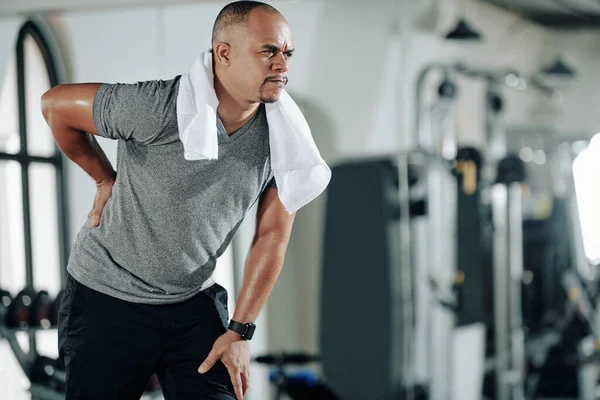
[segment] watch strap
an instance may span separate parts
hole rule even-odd
[[[229,324],[228,329],[239,334],[243,339],[248,340],[252,339],[254,332],[256,328],[256,325],[252,323],[242,323],[232,320],[231,320]]]

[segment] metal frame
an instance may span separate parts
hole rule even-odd
[[[43,56],[51,88],[59,83],[59,79],[56,64],[50,50],[50,46],[40,28],[35,22],[29,20],[22,25],[19,31],[15,46],[17,67],[17,87],[18,93],[20,149],[18,154],[0,153],[0,160],[11,160],[19,162],[21,170],[25,248],[26,286],[33,289],[33,265],[32,256],[31,225],[29,164],[34,163],[50,164],[55,167],[57,182],[58,228],[59,258],[61,286],[64,286],[66,275],[66,263],[69,251],[68,244],[66,201],[66,179],[62,156],[59,150],[55,145],[54,155],[49,157],[34,156],[28,155],[27,140],[27,124],[25,68],[26,62],[24,51],[24,41],[28,36],[34,39]]]
[[[444,293],[450,303],[454,303],[451,288],[457,272],[457,262],[455,250],[456,215],[456,180],[445,161],[456,156],[456,141],[452,111],[454,99],[453,89],[448,94],[440,87],[437,99],[430,109],[424,110],[424,86],[425,80],[433,70],[438,70],[447,78],[461,67],[434,64],[423,69],[417,79],[416,94],[415,146],[418,151],[430,154],[424,177],[427,196],[427,214],[425,218],[425,228],[414,242],[426,243],[433,251],[417,252],[415,263],[416,268],[426,272],[424,278],[415,289],[415,293],[421,291],[426,295],[417,301],[421,312],[414,326],[414,338],[422,334],[426,335],[427,348],[412,354],[412,361],[423,358],[422,362],[426,368],[416,380],[424,379],[429,391],[429,398],[433,400],[452,399],[452,369],[454,357],[452,333],[456,323],[453,309],[449,308],[440,296]],[[426,303],[420,304],[426,299]]]
[[[527,82],[534,89],[547,96],[552,96],[553,91],[542,86],[532,78],[528,77],[513,69],[505,68],[487,68],[458,63],[434,63],[423,68],[417,78],[414,145],[419,149],[436,150],[431,129],[422,118],[425,112],[424,91],[426,80],[432,71],[440,72],[443,79],[459,75],[484,80],[487,84],[486,123],[486,141],[499,145],[497,149],[486,148],[482,173],[481,204],[492,207],[496,230],[494,235],[495,241],[493,246],[494,280],[495,287],[503,287],[507,290],[494,290],[494,307],[496,342],[496,379],[498,400],[523,398],[524,338],[519,311],[521,307],[519,279],[522,274],[522,244],[521,209],[518,205],[520,197],[520,185],[494,185],[496,165],[506,154],[506,142],[505,133],[500,124],[502,120],[499,114],[502,107],[498,92],[503,86],[510,87],[505,78],[510,75]],[[439,356],[453,346],[449,343],[436,351],[430,362],[432,399],[445,399],[453,397],[450,391],[452,382],[449,373],[452,364],[447,361],[446,368],[442,365],[446,360]],[[438,211],[438,215],[432,215],[436,212],[435,202],[428,205],[428,217],[435,222],[430,227],[430,242],[436,233],[446,228],[451,236],[454,228],[449,216]],[[451,197],[447,193],[443,196],[439,193],[442,177],[436,175],[432,165],[431,170],[433,179],[439,179],[430,188],[429,194],[435,199]],[[445,259],[449,261],[450,269],[456,272],[457,267],[451,249],[447,249]],[[447,332],[454,329],[453,321],[449,319],[445,327]],[[434,247],[441,253],[443,241],[439,241]],[[433,344],[443,343],[443,337],[438,337]],[[443,314],[439,313],[434,319],[438,324]],[[449,353],[444,356],[452,360],[453,354]],[[438,264],[429,260],[429,266]],[[437,175],[444,169],[438,168]],[[442,331],[441,325],[435,332]],[[506,379],[512,381],[507,385]],[[437,254],[427,254],[431,257]]]

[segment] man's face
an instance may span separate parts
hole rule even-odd
[[[240,34],[231,49],[232,56],[231,65],[232,78],[244,100],[255,102],[272,103],[277,101],[288,80],[289,63],[293,50],[290,25],[280,16],[260,9],[256,9],[251,12],[246,25],[240,27]]]

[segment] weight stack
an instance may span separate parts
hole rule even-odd
[[[458,232],[457,237],[457,252],[459,268],[466,278],[459,291],[459,307],[457,314],[456,326],[464,326],[480,322],[488,322],[490,310],[486,309],[486,278],[491,279],[491,271],[487,270],[491,260],[491,255],[485,254],[485,248],[492,245],[484,243],[481,199],[481,181],[482,159],[479,150],[471,147],[463,147],[457,151],[457,204],[458,208],[457,219]]]
[[[399,174],[393,158],[384,158],[349,162],[333,167],[327,197],[320,309],[320,356],[325,378],[341,391],[344,399],[359,400],[376,400],[399,399],[403,388],[402,359],[402,335],[397,333],[403,329],[402,292],[398,278],[402,265],[399,249],[401,241],[399,194]],[[410,213],[415,215],[425,213],[425,202],[412,202],[410,206]],[[410,165],[404,178],[410,185],[416,182],[416,176]]]

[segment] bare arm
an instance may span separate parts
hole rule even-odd
[[[92,110],[95,94],[101,83],[86,83],[84,84],[64,84],[56,86],[45,93],[41,99],[42,113],[50,128],[58,146],[65,155],[79,166],[99,184],[114,180],[115,172],[105,154],[93,136],[88,133],[97,134],[93,119]]]
[[[267,299],[277,280],[284,262],[285,255],[292,229],[295,214],[290,215],[281,203],[275,188],[268,188],[261,197],[257,212],[255,234],[250,252],[246,262],[242,286],[233,317],[234,320],[242,323],[254,322]]]
[[[295,214],[289,215],[279,199],[276,188],[267,188],[261,197],[258,208],[255,234],[250,252],[246,262],[242,287],[232,319],[240,323],[254,322],[267,299],[276,282],[281,271],[293,225]],[[249,366],[250,358],[248,344],[235,332],[228,330],[217,339],[210,353],[199,368],[199,373],[205,373],[220,359],[226,367],[230,375],[238,400],[242,399],[249,387]]]

